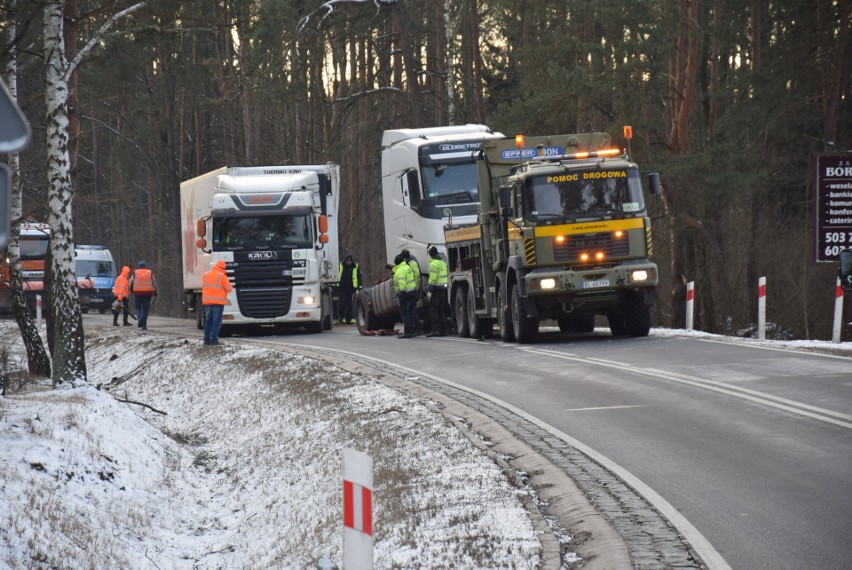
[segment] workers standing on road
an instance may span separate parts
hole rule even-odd
[[[152,298],[157,295],[157,290],[156,281],[152,271],[147,268],[147,263],[143,260],[138,262],[138,268],[134,271],[129,283],[130,288],[134,296],[134,305],[137,318],[137,326],[143,330],[147,330],[147,320]]]
[[[204,274],[202,281],[202,301],[204,308],[204,345],[217,345],[222,321],[224,306],[228,304],[227,295],[233,288],[226,274],[226,262],[220,259],[209,271]]]
[[[402,254],[398,254],[394,260],[395,265],[393,269],[394,274],[393,281],[395,291],[399,300],[400,311],[404,326],[404,332],[397,338],[414,338],[418,326],[418,322],[416,312],[416,281],[412,270],[409,264],[405,262]]]
[[[412,257],[409,251],[406,249],[401,251],[401,254],[406,262],[412,270],[415,280],[414,313],[416,325],[415,336],[423,334],[422,326],[417,316],[417,307],[422,295],[422,276],[420,267],[418,261]]]
[[[128,319],[129,311],[129,293],[130,295],[129,284],[130,270],[129,266],[123,266],[120,274],[116,278],[113,287],[113,292],[115,299],[112,306],[113,320],[113,326],[118,326],[118,315],[123,312],[123,326],[132,326]]]
[[[354,324],[354,296],[357,290],[362,289],[363,279],[359,264],[355,262],[351,254],[347,254],[340,265],[339,272],[339,310],[338,315],[341,324]]]
[[[432,337],[442,337],[447,335],[447,294],[448,272],[447,264],[441,257],[436,247],[432,246],[428,252],[430,256],[428,288],[430,299],[430,313],[432,328],[431,332],[425,336]]]

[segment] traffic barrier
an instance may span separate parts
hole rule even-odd
[[[352,449],[343,448],[343,521],[344,525],[343,556],[343,568],[350,570],[372,569],[373,565],[373,520],[372,499],[373,477],[373,461],[370,456]]]
[[[842,335],[843,308],[844,290],[841,284],[840,277],[836,278],[835,299],[834,317],[833,326],[832,342],[840,344]]]
[[[693,330],[694,316],[694,281],[687,282],[686,303],[686,330]]]
[[[758,287],[758,337],[760,340],[764,340],[766,336],[766,277],[760,277]]]

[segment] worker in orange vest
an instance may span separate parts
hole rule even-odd
[[[129,286],[130,268],[127,266],[123,266],[120,274],[114,282],[113,291],[115,298],[112,308],[113,316],[113,326],[118,326],[118,315],[123,312],[123,326],[132,326],[128,320],[129,310]]]
[[[224,306],[229,303],[227,297],[233,288],[226,274],[226,263],[220,259],[209,271],[204,274],[202,281],[202,301],[205,313],[204,322],[204,345],[217,345],[220,328],[221,328]]]
[[[157,295],[157,290],[156,281],[151,270],[147,268],[147,263],[143,260],[138,262],[138,268],[134,271],[129,283],[130,288],[134,296],[134,305],[137,318],[137,326],[143,330],[147,330],[147,320],[152,298]]]

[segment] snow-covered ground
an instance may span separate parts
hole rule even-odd
[[[46,389],[42,380],[0,400],[0,567],[24,568],[315,568],[323,557],[342,563],[342,450],[345,446],[367,453],[374,458],[374,556],[376,568],[536,568],[541,560],[541,545],[522,501],[525,490],[514,487],[499,467],[441,415],[418,400],[373,381],[297,355],[237,344],[209,347],[153,333],[142,336],[119,329],[87,338],[88,386],[56,390]],[[0,336],[15,360],[24,357],[20,344],[9,347],[18,330],[8,321],[0,323]]]
[[[0,568],[313,568],[324,557],[340,565],[342,556],[341,497],[341,451],[350,446],[374,457],[375,563],[376,568],[537,568],[543,551],[524,505],[528,490],[516,488],[494,462],[426,402],[397,392],[380,383],[298,355],[234,343],[214,348],[160,334],[108,329],[87,338],[88,386],[51,390],[44,380],[32,379],[0,401]],[[852,356],[852,343],[760,341],[654,328],[653,336],[676,335],[776,349],[815,351]],[[0,363],[5,372],[23,364],[23,351],[14,322],[1,321],[0,351],[9,357]]]

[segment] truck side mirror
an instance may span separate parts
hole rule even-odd
[[[659,195],[661,192],[660,174],[656,172],[653,172],[648,174],[649,190],[650,195]]]
[[[844,249],[839,254],[839,261],[840,263],[839,274],[841,285],[844,291],[852,291],[852,249]]]
[[[206,233],[206,221],[202,218],[197,220],[196,225],[196,231],[197,235],[201,238],[205,237]]]

